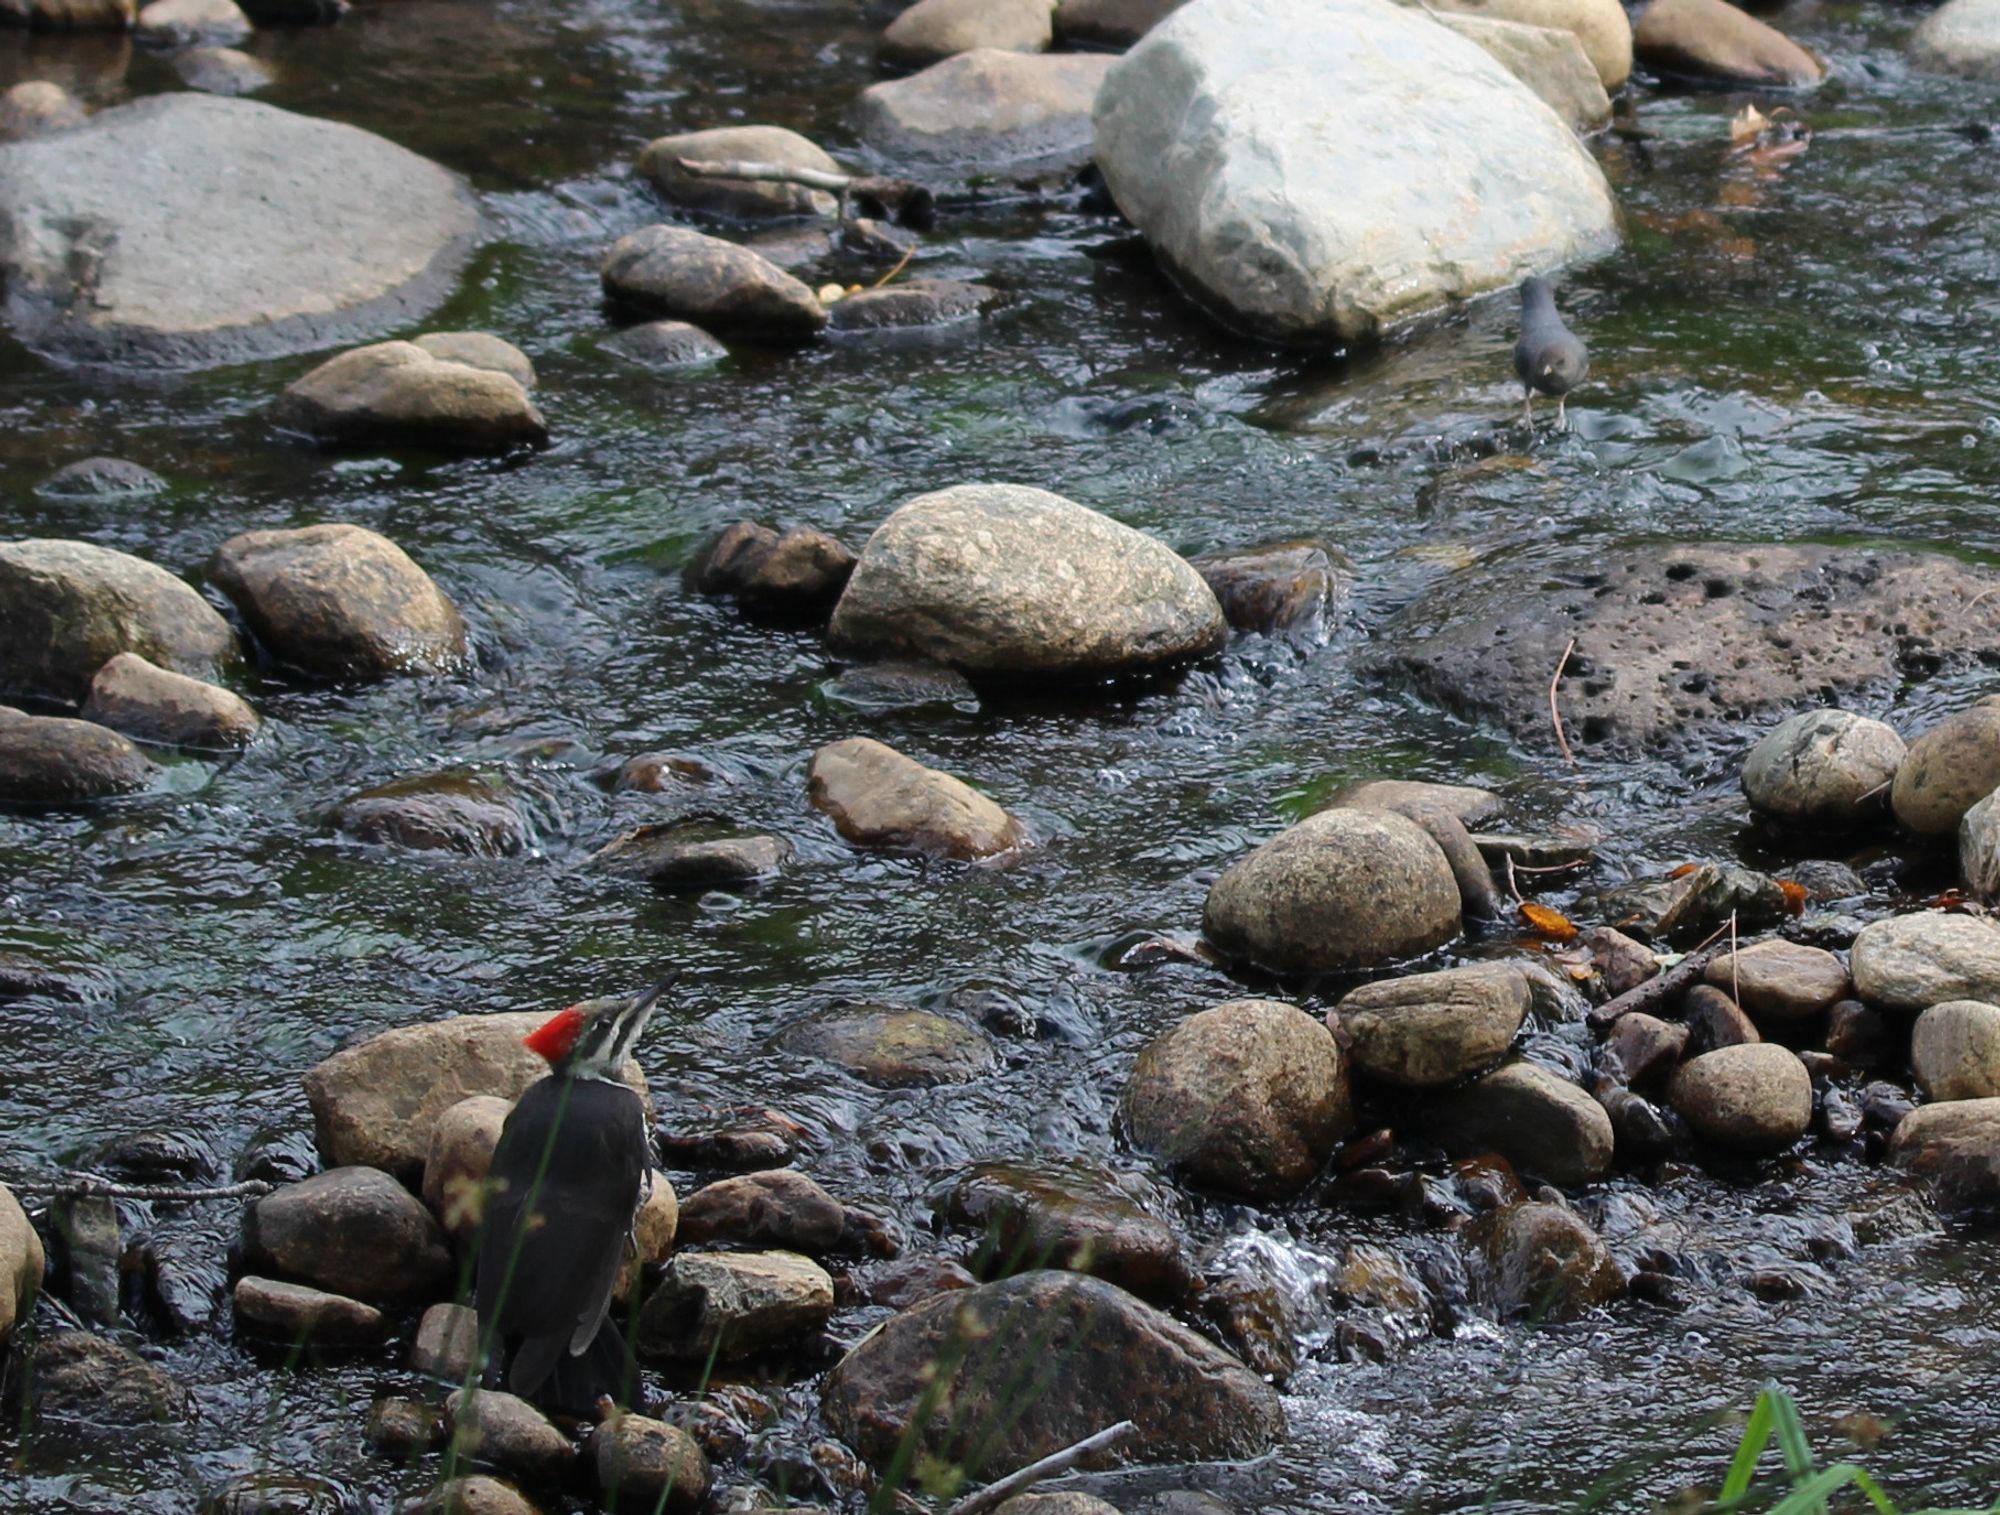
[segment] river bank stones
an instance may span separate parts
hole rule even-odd
[[[329,1292],[369,1302],[433,1299],[450,1287],[452,1255],[438,1222],[418,1199],[387,1173],[370,1167],[340,1167],[281,1188],[256,1201],[244,1214],[242,1237],[246,1261]]]
[[[1812,1117],[1812,1081],[1799,1057],[1784,1046],[1760,1042],[1718,1048],[1689,1060],[1677,1070],[1669,1086],[1668,1100],[1697,1135],[1717,1145],[1753,1155],[1770,1155],[1786,1150],[1804,1136]]]
[[[27,1313],[39,1291],[45,1267],[45,1252],[39,1236],[10,1189],[0,1184],[0,1344],[4,1344]]]
[[[1402,815],[1369,809],[1336,808],[1309,817],[1229,866],[1211,887],[1204,910],[1203,930],[1220,951],[1279,972],[1319,972],[1376,964],[1427,952],[1451,940],[1460,930],[1460,893],[1445,855],[1424,829]]]
[[[362,842],[394,845],[414,850],[444,850],[477,857],[503,857],[517,854],[529,845],[532,834],[506,786],[472,771],[455,770],[395,779],[341,800],[330,817],[336,829]]]
[[[1782,721],[1754,745],[1744,762],[1740,784],[1750,805],[1760,813],[1785,823],[1851,825],[1879,813],[1907,752],[1902,738],[1886,724],[1844,710],[1808,711]]]
[[[1092,139],[1091,106],[1112,59],[1091,54],[1025,54],[984,47],[949,57],[910,77],[876,84],[863,91],[853,113],[864,144],[895,164],[923,172],[1004,170],[1015,175],[1078,166],[1089,159]]]
[[[1432,1101],[1416,1131],[1454,1155],[1471,1156],[1496,1150],[1518,1169],[1567,1188],[1593,1182],[1609,1172],[1615,1144],[1611,1124],[1602,1106],[1585,1091],[1539,1065],[1518,1060]]]
[[[1447,0],[1438,8],[1453,13],[1566,31],[1574,35],[1605,91],[1617,91],[1630,75],[1633,53],[1632,27],[1617,0]]]
[[[627,1412],[605,1421],[591,1436],[588,1449],[601,1502],[606,1510],[670,1512],[674,1515],[690,1515],[707,1507],[712,1474],[706,1457],[695,1440],[677,1426]]]
[[[1171,1304],[1186,1295],[1194,1281],[1175,1230],[1141,1203],[1140,1186],[1082,1162],[980,1162],[954,1183],[941,1207],[946,1219],[984,1234],[974,1263],[984,1277],[1050,1268],[1089,1273],[1156,1303]]]
[[[824,1327],[833,1314],[834,1298],[832,1278],[812,1260],[783,1250],[757,1253],[680,1253],[641,1311],[634,1345],[643,1357],[684,1362],[737,1361],[790,1345]]]
[[[1825,1012],[1851,992],[1848,971],[1834,953],[1804,944],[1775,939],[1754,944],[1711,960],[1704,975],[1708,984],[1733,993],[1742,1010],[1754,1018],[1793,1022]]]
[[[387,1338],[391,1328],[383,1311],[355,1299],[311,1287],[246,1275],[237,1281],[232,1296],[237,1321],[248,1333],[293,1346],[316,1345],[347,1346],[375,1344]]]
[[[1495,1309],[1502,1319],[1523,1313],[1540,1322],[1573,1319],[1623,1293],[1626,1281],[1601,1237],[1585,1222],[1561,1205],[1539,1202],[1507,1204],[1474,1224],[1469,1234],[1485,1260]]]
[[[776,125],[746,124],[711,128],[656,138],[643,149],[636,164],[639,172],[669,202],[700,213],[733,220],[756,222],[833,214],[838,203],[833,195],[801,185],[712,178],[688,174],[678,166],[681,159],[700,162],[749,161],[834,174],[842,172],[837,162],[813,142],[798,133]]]
[[[775,343],[808,342],[827,324],[828,314],[811,289],[753,250],[685,228],[657,224],[623,236],[605,253],[600,276],[606,295],[639,314],[689,321],[708,331]]]
[[[369,529],[341,522],[301,528],[245,532],[222,543],[208,565],[211,580],[237,607],[256,636],[275,659],[319,677],[369,679],[401,673],[446,672],[464,668],[470,659],[464,623],[455,605],[399,546]]]
[[[2000,596],[1990,595],[1970,614],[1964,608],[1997,581],[1949,556],[1840,547],[1669,543],[1611,555],[1556,547],[1533,559],[1460,570],[1391,619],[1371,661],[1377,672],[1402,676],[1456,710],[1493,718],[1525,746],[1554,747],[1548,692],[1553,672],[1564,669],[1557,696],[1569,742],[1580,754],[1599,744],[1613,752],[1673,752],[1691,747],[1715,729],[1795,704],[1801,687],[1831,692],[1898,687],[1911,677],[1904,654],[1913,640],[1923,646],[1926,665],[1952,669],[2000,657]]]
[[[448,291],[481,229],[481,217],[461,180],[431,162],[356,127],[301,116],[250,101],[171,92],[107,110],[75,129],[0,148],[0,259],[7,321],[28,346],[67,358],[114,363],[197,367],[322,347],[417,318]],[[225,269],[213,256],[220,245],[231,250]]]
[[[1612,108],[1609,97],[1575,33],[1566,30],[1466,14],[1440,14],[1439,19],[1455,33],[1473,42],[1546,103],[1574,132],[1589,133],[1609,123]]]
[[[143,741],[208,750],[232,750],[247,745],[262,724],[255,711],[237,695],[218,686],[158,667],[135,652],[122,652],[106,662],[93,679],[80,716]]]
[[[1340,1048],[1326,1027],[1296,1007],[1277,1001],[1244,999],[1196,1013],[1152,1041],[1139,1055],[1121,1103],[1121,1117],[1134,1145],[1182,1168],[1198,1183],[1251,1199],[1281,1199],[1299,1191],[1320,1171],[1338,1141],[1353,1129],[1351,1094]]]
[[[1931,13],[1910,38],[1910,51],[1919,68],[1987,80],[2000,79],[2000,0],[1953,0]]]
[[[180,579],[143,559],[85,542],[62,539],[31,539],[0,543],[0,696],[26,696],[79,705],[88,695],[92,679],[104,664],[121,652],[136,652],[162,668],[196,677],[213,677],[237,658],[240,649],[233,629],[204,599]]]
[[[1359,987],[1342,999],[1334,1013],[1355,1070],[1371,1078],[1402,1087],[1424,1088],[1449,1085],[1498,1061],[1507,1051],[1531,1007],[1532,994],[1526,976],[1514,967],[1494,963],[1381,980]]]
[[[158,775],[159,769],[125,736],[89,721],[31,716],[0,706],[0,805],[31,808],[56,807],[134,792],[144,788]]]
[[[1397,325],[1616,242],[1616,207],[1601,172],[1566,124],[1483,50],[1422,14],[1367,0],[1208,0],[1175,12],[1114,65],[1097,97],[1095,157],[1108,191],[1181,286],[1228,327],[1292,346],[1373,341]],[[1467,218],[1456,208],[1477,199],[1483,214]]]
[[[991,1041],[982,1031],[927,1011],[867,1004],[835,1007],[809,1017],[786,1030],[778,1040],[785,1049],[837,1064],[864,1081],[884,1087],[923,1087],[967,1081],[991,1069],[997,1060]]]
[[[1949,1000],[1930,1006],[1919,1016],[1912,1031],[1911,1060],[1919,1086],[1932,1101],[1959,1101],[2000,1096],[2000,1006],[1976,1000]]]
[[[516,348],[480,333],[448,333],[442,337],[481,338],[506,352],[489,354],[475,346],[393,341],[352,349],[322,363],[288,386],[272,411],[276,425],[334,447],[410,446],[454,453],[503,453],[518,447],[544,447],[549,439],[546,420],[527,394],[534,370]]]
[[[1827,74],[1819,59],[1771,27],[1723,0],[1653,0],[1640,12],[1632,38],[1635,57],[1667,74],[1740,83],[1793,87],[1817,85]]]
[[[1989,1003],[2000,1002],[2000,925],[1983,917],[1943,912],[1925,912],[1875,921],[1857,933],[1850,952],[1850,970],[1858,996],[1869,1004],[1883,1009],[1922,1010],[1943,1001],[1971,999]]]
[[[827,1378],[820,1401],[832,1430],[880,1468],[908,1436],[919,1455],[988,1480],[1065,1447],[1124,1418],[1137,1428],[1115,1446],[1114,1458],[1135,1461],[1235,1459],[1258,1455],[1285,1433],[1284,1415],[1275,1391],[1222,1349],[1114,1286],[1084,1275],[1044,1270],[931,1298],[895,1317],[854,1347]],[[984,1455],[976,1467],[966,1461],[976,1450]]]
[[[1153,538],[1057,495],[1018,484],[966,484],[915,497],[898,507],[871,535],[832,617],[827,639],[834,651],[849,656],[926,658],[972,672],[1081,678],[1143,672],[1209,654],[1222,646],[1228,631],[1215,596],[1187,562]]]
[[[1909,1112],[1896,1126],[1890,1141],[1889,1160],[1901,1169],[1931,1181],[1947,1198],[1963,1204],[1987,1206],[2000,1199],[2000,1098],[1990,1097],[1928,1104]]]
[[[773,1248],[812,1255],[822,1254],[840,1244],[848,1219],[843,1205],[806,1174],[787,1167],[721,1179],[694,1192],[679,1210],[679,1237],[684,1243],[696,1246],[723,1244],[740,1247]]]
[[[1028,53],[1045,52],[1052,43],[1055,0],[917,0],[885,28],[880,47],[881,58],[892,65],[919,68],[977,47]]]
[[[809,798],[814,807],[830,817],[843,838],[857,845],[923,853],[963,860],[991,857],[1020,847],[1026,834],[1018,819],[961,780],[924,765],[871,738],[856,737],[825,745],[814,754],[808,769]]]
[[[1959,825],[1958,842],[1960,871],[1968,889],[1982,902],[1991,903],[2000,896],[2000,792],[1989,795],[1969,808]]]
[[[1954,715],[1914,739],[1897,773],[1889,796],[1898,822],[1919,835],[1948,835],[1954,833],[1971,807],[2000,787],[2000,701],[1986,700]]]

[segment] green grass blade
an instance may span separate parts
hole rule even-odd
[[[1759,1393],[1724,1482],[1718,1502],[1724,1508],[1732,1507],[1743,1499],[1754,1476],[1757,1463],[1772,1433],[1773,1415],[1771,1391],[1766,1390]]]
[[[1805,1479],[1789,1494],[1771,1509],[1768,1515],[1812,1515],[1824,1509],[1826,1497],[1853,1482],[1860,1470],[1853,1464],[1834,1465]]]

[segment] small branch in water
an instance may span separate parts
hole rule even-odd
[[[996,1508],[1014,1495],[1038,1482],[1068,1471],[1085,1457],[1104,1448],[1136,1428],[1133,1421],[1126,1420],[1104,1429],[1081,1441],[1013,1472],[951,1505],[945,1515],[981,1515]]]
[[[880,289],[896,277],[908,265],[916,248],[912,246],[904,251],[897,263],[870,286],[871,289]]]
[[[1647,1009],[1691,986],[1707,968],[1708,964],[1727,950],[1717,939],[1734,928],[1733,912],[1731,922],[1720,928],[1669,968],[1589,1012],[1590,1024],[1599,1027],[1608,1026],[1627,1014]]]
[[[1571,767],[1578,767],[1577,761],[1567,741],[1558,705],[1558,688],[1561,678],[1576,644],[1573,637],[1567,644],[1550,681],[1548,701],[1556,738],[1563,756]]]
[[[673,161],[681,171],[693,177],[796,185],[838,196],[840,220],[848,219],[850,202],[858,203],[866,213],[921,230],[935,223],[936,198],[931,190],[913,181],[885,176],[852,176],[839,173],[753,160],[702,160],[676,157]]]
[[[100,1197],[105,1198],[179,1203],[199,1201],[262,1197],[272,1192],[278,1186],[265,1180],[248,1180],[220,1187],[181,1187],[115,1184],[103,1179],[85,1175],[74,1175],[63,1180],[12,1183],[7,1186],[17,1193],[71,1199]]]

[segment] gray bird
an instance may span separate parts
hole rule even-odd
[[[1537,391],[1557,397],[1557,428],[1566,430],[1565,395],[1588,374],[1589,361],[1587,347],[1563,323],[1547,281],[1539,276],[1526,279],[1520,287],[1522,330],[1513,350],[1513,366],[1524,387],[1524,421],[1532,425],[1532,394]]]

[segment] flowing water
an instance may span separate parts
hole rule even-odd
[[[1821,136],[1769,176],[1722,161],[1734,95],[1639,93],[1646,145],[1597,144],[1630,218],[1624,250],[1566,277],[1561,299],[1596,363],[1567,437],[1518,431],[1506,300],[1349,362],[1280,354],[1232,339],[1184,307],[1122,227],[1073,194],[951,216],[926,243],[915,271],[1000,285],[1011,301],[975,326],[733,359],[689,378],[649,378],[600,353],[599,253],[656,212],[626,167],[651,135],[734,120],[783,123],[844,154],[883,14],[846,5],[410,0],[249,44],[281,74],[272,102],[364,125],[467,174],[501,229],[430,329],[491,329],[532,355],[557,445],[526,463],[315,454],[272,433],[264,406],[311,358],[164,379],[67,372],[0,345],[0,536],[84,536],[191,574],[235,532],[340,519],[384,531],[438,577],[476,629],[477,673],[340,690],[254,685],[266,735],[237,762],[178,762],[163,791],[72,815],[0,818],[0,946],[74,966],[74,996],[0,1002],[0,1177],[43,1177],[138,1129],[194,1131],[228,1164],[254,1142],[310,1130],[298,1075],[361,1034],[460,1012],[545,1009],[685,964],[688,990],[641,1050],[666,1122],[704,1106],[775,1105],[809,1127],[808,1171],[923,1236],[938,1175],[977,1157],[1076,1154],[1144,1170],[1116,1139],[1113,1108],[1137,1047],[1232,986],[1188,963],[1122,971],[1117,944],[1138,931],[1194,932],[1214,873],[1347,777],[1394,775],[1485,782],[1523,823],[1583,822],[1604,834],[1597,882],[1715,855],[1782,861],[1748,833],[1725,742],[1690,766],[1592,761],[1579,773],[1356,672],[1388,613],[1463,564],[1646,539],[1898,540],[2000,561],[2000,156],[1988,140],[1933,129],[1991,116],[1991,91],[1911,73],[1900,49],[1919,11],[1889,4],[1798,5],[1778,22],[1834,61],[1835,79],[1799,106]],[[1463,1308],[1379,1364],[1336,1349],[1326,1290],[1307,1287],[1306,1362],[1287,1392],[1293,1437],[1265,1463],[1138,1479],[1213,1488],[1250,1510],[1639,1507],[1720,1475],[1739,1411],[1768,1376],[1799,1391],[1812,1435],[1838,1453],[1837,1418],[1865,1410],[1893,1424],[1867,1458],[1897,1492],[1981,1504],[2000,1490],[2000,1292],[1989,1235],[1896,1208],[1902,1184],[1849,1152],[1810,1152],[1778,1169],[1611,1184],[1593,1212],[1627,1260],[1654,1244],[1694,1261],[1684,1309],[1626,1301],[1578,1325],[1500,1327]],[[1154,533],[1184,552],[1317,535],[1352,557],[1356,586],[1314,643],[1247,638],[1178,680],[1136,691],[992,695],[977,709],[860,712],[827,695],[834,668],[811,633],[760,629],[684,590],[676,571],[704,536],[740,516],[823,527],[854,545],[902,498],[970,479],[1044,485]],[[369,1458],[359,1434],[367,1399],[406,1380],[393,1353],[289,1371],[230,1342],[224,1304],[213,1329],[147,1348],[194,1391],[197,1420],[165,1438],[29,1439],[0,1487],[9,1509],[178,1509],[235,1471],[316,1470],[381,1504],[429,1476]],[[1014,867],[968,868],[851,851],[804,802],[804,763],[818,743],[861,732],[976,781],[1026,819],[1040,844]],[[592,781],[610,762],[657,749],[697,754],[725,778],[699,804],[795,842],[798,865],[751,894],[663,897],[580,869],[590,849],[671,806]],[[1001,1070],[963,1087],[884,1094],[774,1049],[780,1028],[843,997],[947,1008],[995,993],[1039,1028],[1003,1037]],[[536,817],[532,851],[501,862],[366,847],[331,834],[328,808],[358,787],[455,763],[510,776]],[[1177,1198],[1194,1243],[1244,1248],[1271,1274],[1310,1277],[1359,1237],[1420,1257],[1454,1248],[1437,1226],[1327,1203],[1250,1210]],[[80,39],[3,40],[12,78],[64,64],[95,104],[178,86],[164,62]],[[100,452],[161,471],[173,492],[141,502],[42,501],[30,491],[54,466]],[[797,1461],[816,1435],[810,1381],[787,1390],[752,1465]],[[1916,729],[1976,692],[1950,681],[1879,693],[1865,708]],[[1910,876],[1903,858],[1868,855],[1881,909]],[[1579,1031],[1549,1028],[1537,1055],[1574,1058]],[[203,1233],[217,1283],[233,1211]]]

